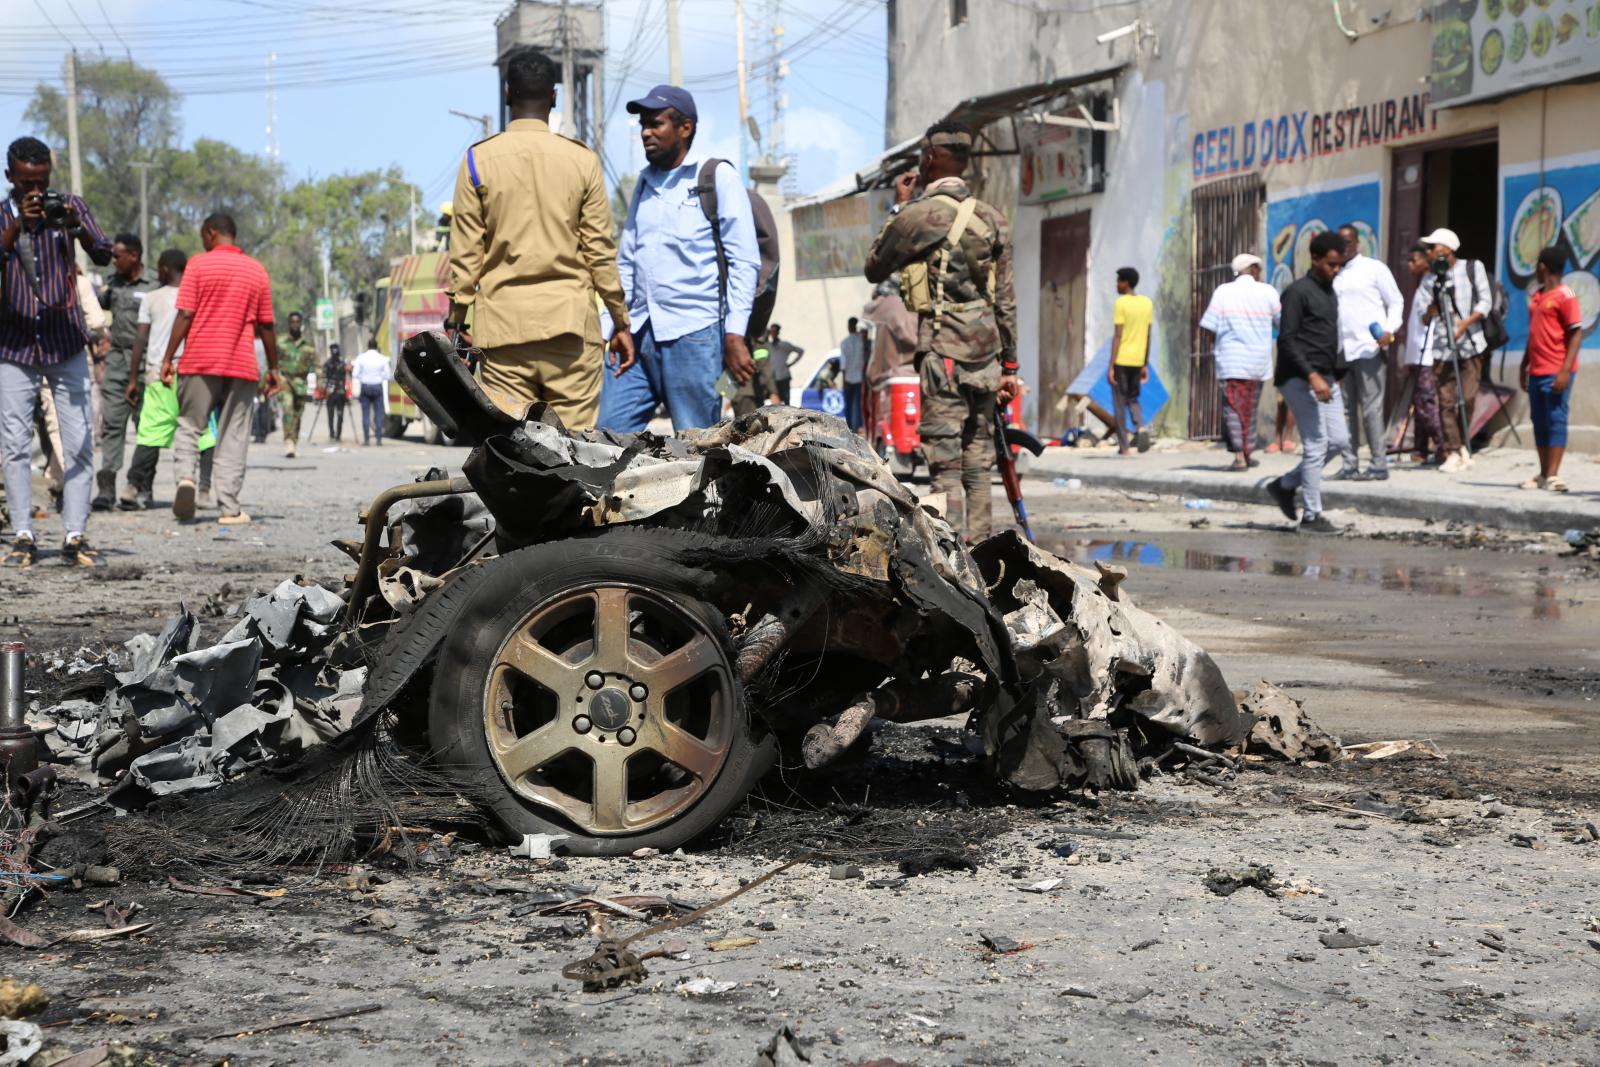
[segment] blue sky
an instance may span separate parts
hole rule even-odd
[[[495,112],[494,21],[511,0],[6,0],[7,46],[0,60],[0,114],[5,140],[27,131],[22,115],[34,82],[59,80],[68,39],[83,53],[127,54],[160,72],[183,94],[183,138],[216,137],[257,152],[266,149],[266,55],[276,52],[279,155],[293,177],[313,176],[398,163],[422,189],[427,212],[447,197],[461,151],[478,136],[476,125],[448,113],[452,109],[478,114]],[[784,90],[788,102],[785,148],[798,154],[798,191],[815,191],[865,164],[882,147],[886,25],[883,0],[745,0],[747,61],[755,68],[768,54],[772,10],[777,10],[789,52]],[[701,141],[715,154],[738,158],[733,0],[679,0],[683,67],[702,114]],[[663,0],[606,0],[606,99],[619,103],[667,77]],[[643,163],[630,117],[617,105],[606,127],[607,154],[615,174],[635,171]],[[769,112],[765,77],[750,81],[751,112],[765,131]]]

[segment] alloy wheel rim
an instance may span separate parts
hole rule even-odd
[[[526,613],[497,651],[486,684],[483,713],[488,749],[502,778],[522,799],[558,815],[588,835],[608,836],[646,832],[679,817],[705,795],[726,762],[733,741],[734,679],[721,641],[669,595],[623,583],[610,583],[551,598]]]

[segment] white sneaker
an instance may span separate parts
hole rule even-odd
[[[1437,469],[1443,473],[1458,473],[1466,469],[1467,465],[1460,452],[1452,452]]]

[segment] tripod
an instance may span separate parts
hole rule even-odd
[[[1462,357],[1460,353],[1461,343],[1455,332],[1457,314],[1454,303],[1454,287],[1450,268],[1441,273],[1436,273],[1434,283],[1434,306],[1439,312],[1437,327],[1443,329],[1449,345],[1451,362],[1453,368],[1463,454],[1467,459],[1471,459],[1470,427],[1461,372]]]

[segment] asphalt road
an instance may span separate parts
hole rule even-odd
[[[1237,689],[1263,677],[1286,687],[1345,741],[1433,736],[1450,761],[1247,771],[1228,786],[1160,779],[1137,792],[1026,810],[1005,806],[954,751],[958,723],[888,729],[872,762],[843,767],[796,795],[775,786],[718,839],[686,857],[537,863],[457,840],[442,865],[409,871],[384,858],[362,865],[379,880],[309,881],[291,871],[278,904],[176,893],[157,877],[103,892],[157,925],[140,938],[12,954],[7,971],[45,986],[58,1046],[126,1041],[158,1062],[532,1064],[746,1064],[782,1025],[793,1026],[818,1064],[861,1064],[884,1056],[905,1064],[1594,1062],[1600,1011],[1592,992],[1600,975],[1600,845],[1570,841],[1600,815],[1594,698],[1600,693],[1595,566],[1561,557],[1548,537],[1486,538],[1489,547],[1448,547],[1417,523],[1361,521],[1362,537],[1304,540],[1271,529],[1272,515],[1243,505],[1188,512],[1174,502],[1030,486],[1040,538],[1070,556],[1125,561],[1133,598],[1212,650]],[[285,460],[276,448],[254,451],[244,499],[258,523],[229,533],[208,522],[178,529],[165,512],[97,517],[92,532],[109,565],[89,575],[44,561],[29,575],[0,575],[0,631],[24,633],[35,649],[109,643],[157,626],[178,601],[235,600],[295,573],[331,580],[351,569],[329,540],[356,536],[356,513],[383,487],[461,460],[462,451],[407,442]],[[637,943],[639,950],[683,943],[638,986],[587,994],[559,971],[595,949],[594,937],[514,910],[527,890],[666,894],[706,902],[818,840],[835,842],[826,862],[798,866],[688,928]],[[978,865],[898,880],[896,837],[934,836]],[[1203,885],[1209,870],[1267,863],[1289,888],[1216,896]],[[26,921],[51,932],[88,924],[84,905],[98,893],[56,894]],[[328,1023],[219,1039],[289,1015],[375,1004],[379,1010]],[[1417,812],[1420,821],[1346,811],[1368,796]],[[833,880],[830,864],[852,859],[865,877]],[[1512,832],[1531,834],[1544,848],[1516,847]],[[1340,949],[1340,932],[1377,943]],[[732,986],[696,993],[698,977]]]

